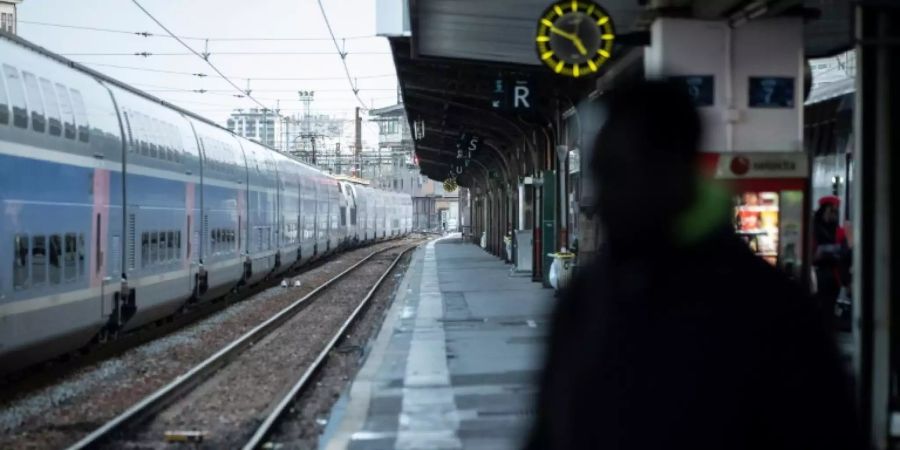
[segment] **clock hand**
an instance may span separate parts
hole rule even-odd
[[[576,35],[577,36],[574,36],[573,42],[579,52],[582,56],[587,56],[587,50],[584,45],[580,38]]]
[[[560,29],[555,26],[551,25],[550,28],[551,32],[559,35],[567,39],[572,40],[577,39],[577,36]]]
[[[559,35],[566,39],[572,41],[578,50],[583,56],[587,56],[587,51],[585,47],[579,37],[575,34],[566,32],[556,27],[551,25],[550,28],[551,32]]]

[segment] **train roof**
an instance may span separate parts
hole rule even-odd
[[[298,159],[292,155],[281,152],[262,143],[250,140],[229,130],[212,120],[164,100],[121,81],[51,51],[19,36],[0,30],[0,37],[56,61],[69,67],[89,75],[100,81],[117,87],[176,111],[186,116],[223,130],[239,139],[256,144],[268,150],[291,159],[296,162],[329,177],[334,178],[331,174]]]

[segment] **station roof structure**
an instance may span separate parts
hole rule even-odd
[[[640,44],[654,18],[661,15],[714,20],[730,20],[734,23],[764,17],[799,14],[806,19],[805,34],[806,57],[832,56],[852,47],[851,25],[852,7],[850,0],[604,0],[598,1],[614,20],[619,42],[625,42],[594,79],[566,80],[552,74],[541,65],[534,47],[535,22],[551,2],[547,0],[409,0],[410,36],[389,38],[411,129],[425,130],[414,142],[422,173],[436,180],[444,180],[457,157],[456,143],[463,132],[475,133],[483,138],[483,148],[474,159],[474,167],[458,179],[460,186],[471,186],[478,177],[514,179],[537,165],[535,147],[543,140],[552,141],[543,129],[553,128],[553,117],[546,112],[574,107],[572,100],[611,86],[619,79],[640,75],[642,50]],[[496,81],[527,80],[535,104],[528,115],[501,112],[491,103],[497,99],[492,94]]]

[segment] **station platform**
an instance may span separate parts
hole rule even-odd
[[[364,364],[349,389],[337,402],[320,443],[320,448],[361,450],[378,449],[492,449],[519,448],[533,416],[533,403],[553,299],[552,292],[527,278],[510,276],[508,265],[455,235],[429,242],[415,251],[394,302]]]

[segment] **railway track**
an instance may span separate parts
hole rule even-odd
[[[376,251],[289,305],[168,384],[144,398],[73,445],[69,449],[138,447],[143,448],[164,448],[170,440],[204,441],[202,446],[212,448],[240,448],[259,448],[277,425],[294,399],[309,387],[310,381],[346,335],[376,292],[404,254],[419,243],[401,244]]]
[[[221,311],[244,299],[251,297],[277,285],[281,280],[318,267],[340,255],[331,255],[308,263],[279,277],[265,280],[253,286],[247,287],[242,291],[229,293],[215,300],[194,305],[189,305],[175,314],[130,332],[119,335],[116,339],[104,343],[94,342],[72,354],[66,355],[47,362],[23,369],[17,372],[0,375],[0,405],[22,391],[34,390],[50,385],[60,379],[78,370],[122,354],[131,349],[167,335]]]

